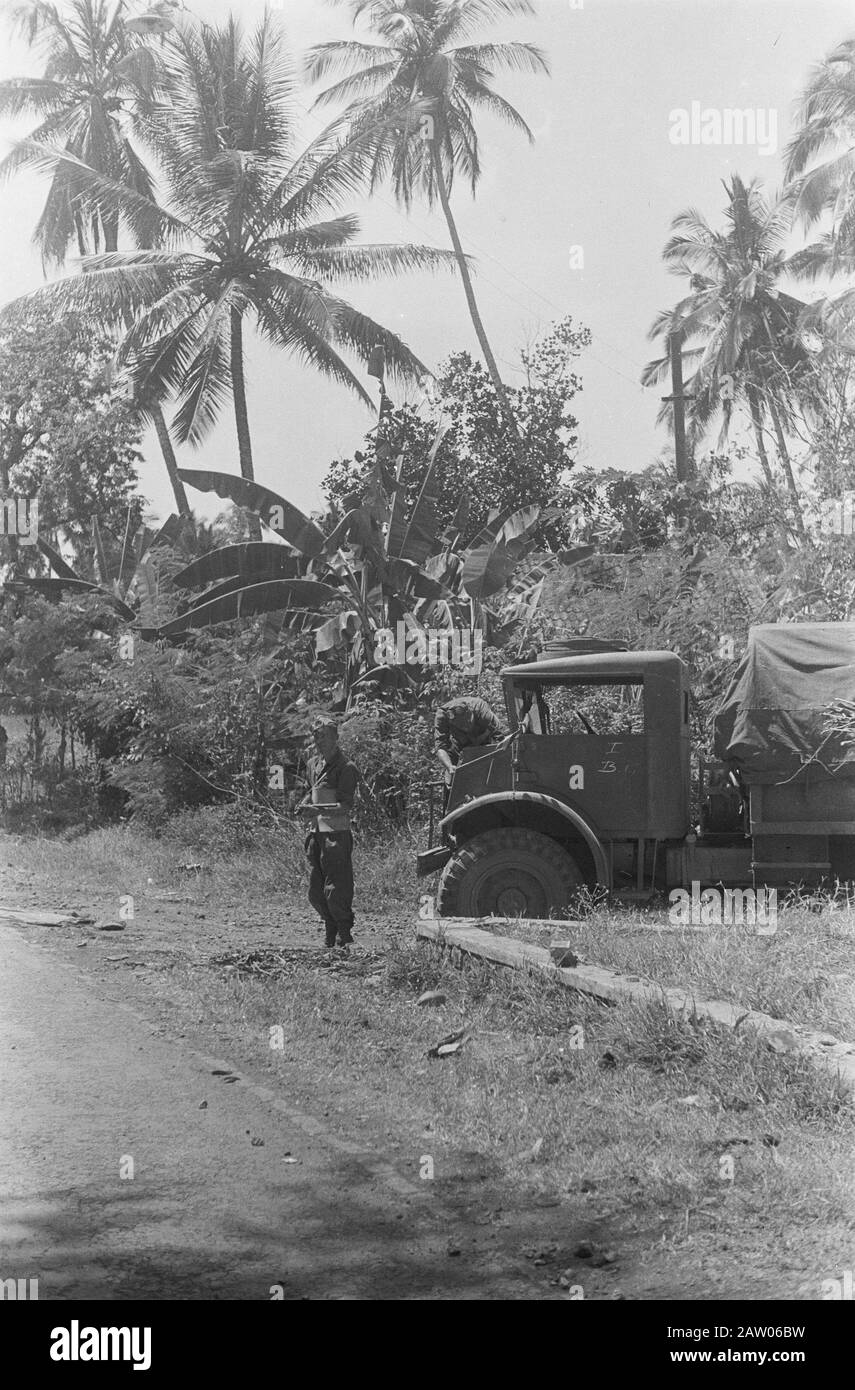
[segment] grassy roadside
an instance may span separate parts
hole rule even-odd
[[[457,970],[434,947],[409,943],[389,948],[383,961],[359,960],[328,970],[270,956],[224,972],[220,966],[184,983],[195,1004],[228,1020],[250,1047],[262,1047],[277,1067],[280,1055],[269,1044],[271,1027],[282,1027],[282,1062],[319,1061],[324,1074],[347,1085],[358,1080],[390,1118],[415,1106],[435,1127],[437,1141],[480,1151],[504,1171],[539,1189],[608,1193],[610,1201],[642,1217],[670,1208],[725,1207],[738,1222],[770,1202],[799,1220],[854,1219],[852,1151],[855,1119],[831,1080],[797,1059],[777,1056],[751,1038],[698,1022],[678,1022],[660,1006],[603,1007],[543,980],[472,962]],[[427,1052],[439,1039],[467,1025],[473,1034],[458,1056],[429,1060]],[[731,1149],[739,1175],[732,1187],[720,1177],[719,1158]],[[415,1002],[424,988],[443,992],[447,1001],[438,1008],[419,1008]]]
[[[166,835],[155,836],[129,828],[102,829],[78,840],[5,838],[9,881],[45,905],[42,883],[51,883],[55,904],[115,910],[120,895],[131,894],[144,917],[147,903],[166,899],[227,914],[238,926],[271,925],[285,917],[297,917],[314,929],[314,915],[305,903],[303,846],[300,832],[287,823],[280,829],[235,824],[225,811],[208,809],[174,818]],[[665,910],[598,907],[582,914],[578,922],[551,928],[522,923],[496,929],[542,945],[569,934],[582,956],[592,962],[673,986],[691,987],[704,997],[726,1000],[837,1035],[842,1040],[855,1040],[855,910],[781,909],[775,936],[757,936],[747,927],[711,927],[704,932],[650,929],[666,921]],[[429,890],[431,880],[417,880],[414,868],[416,837],[401,836],[385,843],[359,842],[356,849],[357,916],[409,934],[420,893]],[[196,928],[197,939],[204,949],[204,929]]]
[[[667,919],[666,911],[598,908],[567,927],[556,923],[556,931],[529,923],[497,927],[498,932],[545,946],[553,939],[571,939],[579,954],[593,963],[651,979],[664,986],[691,987],[701,998],[720,999],[836,1035],[841,1040],[855,1040],[855,911],[797,907],[780,909],[775,935],[759,936],[748,925],[712,926],[701,931],[657,928]]]
[[[438,1193],[470,1201],[483,1183],[498,1182],[520,1204],[558,1202],[571,1216],[571,1225],[594,1240],[595,1262],[615,1252],[599,1288],[659,1289],[682,1268],[687,1290],[662,1297],[819,1298],[822,1280],[850,1266],[855,1239],[855,1117],[830,1080],[792,1057],[777,1056],[750,1039],[713,1026],[679,1023],[658,1007],[602,1007],[541,980],[474,963],[457,969],[433,947],[408,941],[377,954],[325,967],[305,953],[238,953],[203,970],[186,964],[151,983],[183,1018],[217,1018],[221,1037],[250,1073],[266,1072],[292,1098],[301,1078],[311,1077],[307,1109],[323,1104],[335,1123],[383,1148],[414,1180],[429,1157]],[[432,1060],[426,1055],[436,1041],[466,1025],[472,1036],[456,1056]],[[419,1008],[416,1001],[426,987],[446,993],[446,1003],[436,1008]],[[572,1280],[584,1278],[586,1297],[592,1296],[588,1263],[578,1262]],[[567,1038],[573,1025],[582,1027],[584,1047],[572,1047]]]
[[[252,849],[216,843],[207,816],[203,841],[186,825],[159,840],[130,831],[103,831],[78,841],[15,842],[11,878],[42,905],[105,906],[119,890],[139,895],[137,923],[121,944],[144,963],[147,994],[189,1025],[215,1020],[220,1037],[247,1066],[265,1069],[287,1089],[309,1075],[315,1096],[368,1124],[414,1177],[424,1156],[433,1157],[439,1182],[469,1168],[509,1181],[521,1195],[558,1197],[624,1237],[633,1232],[659,1252],[659,1240],[695,1244],[737,1276],[739,1248],[782,1249],[780,1280],[759,1297],[818,1296],[819,1281],[851,1265],[855,1225],[855,1110],[838,1096],[834,1082],[795,1057],[773,1054],[752,1038],[690,1020],[678,1023],[660,1006],[603,1007],[547,981],[472,962],[458,969],[433,947],[413,941],[412,922],[418,890],[406,841],[358,856],[361,919],[377,923],[374,935],[349,962],[325,963],[302,905],[302,856],[299,838],[272,834]],[[573,938],[589,960],[748,1005],[852,1038],[853,930],[847,914],[781,913],[777,936],[759,938],[724,928],[707,934],[651,932],[649,914],[598,910],[573,929]],[[457,1056],[429,1060],[429,1047],[466,1024],[473,1034]],[[440,989],[447,1001],[434,1009],[415,1003],[424,989]],[[302,924],[300,940],[279,930],[288,911]],[[226,936],[213,928],[226,915],[236,924]]]

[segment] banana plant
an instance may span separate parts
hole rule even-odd
[[[503,645],[522,619],[530,620],[547,574],[590,557],[596,549],[591,545],[554,553],[538,552],[532,534],[539,522],[550,519],[550,510],[536,503],[495,515],[467,546],[462,544],[469,501],[464,495],[451,525],[440,535],[437,519],[438,479],[436,461],[446,428],[439,427],[427,458],[424,479],[415,503],[409,509],[400,482],[403,458],[388,441],[378,445],[359,494],[346,499],[347,510],[329,534],[283,497],[243,477],[200,470],[180,470],[181,481],[255,512],[278,539],[223,547],[197,559],[174,578],[178,587],[203,589],[177,618],[160,629],[166,638],[198,628],[264,613],[282,612],[284,622],[313,628],[318,658],[339,650],[345,654],[345,693],[371,680],[386,687],[416,688],[425,674],[416,665],[379,665],[374,657],[377,633],[403,623],[408,631],[423,631],[428,627],[480,630],[487,640]]]
[[[37,539],[37,547],[55,573],[47,576],[28,576],[9,583],[7,587],[14,592],[35,592],[52,599],[59,599],[66,593],[93,593],[101,596],[118,615],[129,623],[137,623],[146,602],[153,603],[156,593],[151,560],[152,553],[158,546],[173,544],[179,537],[182,523],[177,515],[172,514],[157,532],[143,525],[132,530],[132,512],[129,508],[119,561],[115,567],[108,560],[103,531],[96,516],[92,518],[93,568],[97,578],[93,580],[85,579],[41,535]]]
[[[409,515],[405,514],[399,487],[400,465],[392,471],[389,446],[381,446],[360,498],[350,507],[328,536],[288,500],[258,484],[236,476],[202,470],[180,470],[181,481],[199,490],[213,493],[255,513],[280,539],[224,547],[195,561],[174,577],[178,587],[208,586],[176,620],[160,629],[165,638],[192,629],[280,609],[288,619],[298,612],[315,613],[316,651],[319,655],[344,647],[348,653],[348,685],[364,669],[367,652],[373,649],[373,633],[402,617],[414,605],[446,596],[445,587],[425,572],[420,562],[436,546],[436,456],[445,431],[441,429],[434,440],[422,489]]]

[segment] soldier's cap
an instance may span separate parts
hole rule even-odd
[[[339,728],[336,721],[333,717],[326,715],[319,715],[312,721],[311,730],[312,733],[318,732],[324,729],[331,729],[337,733]]]

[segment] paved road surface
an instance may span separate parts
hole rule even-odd
[[[413,1184],[378,1156],[367,1155],[343,1135],[329,1135],[323,1122],[292,1110],[282,1092],[244,1076],[232,1084],[210,1073],[229,1068],[228,1060],[206,1057],[177,1040],[158,1036],[153,1025],[11,927],[0,932],[0,1279],[38,1277],[40,1299],[271,1299],[271,1286],[282,1284],[285,1298],[543,1298],[526,1269],[500,1252],[495,1232],[469,1230],[463,1258],[448,1258],[449,1222],[425,1184]]]

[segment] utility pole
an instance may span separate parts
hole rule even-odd
[[[672,383],[672,395],[661,397],[663,401],[672,403],[674,412],[674,434],[677,482],[686,482],[694,473],[693,463],[687,454],[685,424],[685,401],[694,398],[692,393],[686,394],[683,389],[682,362],[682,334],[674,331],[668,337]]]

